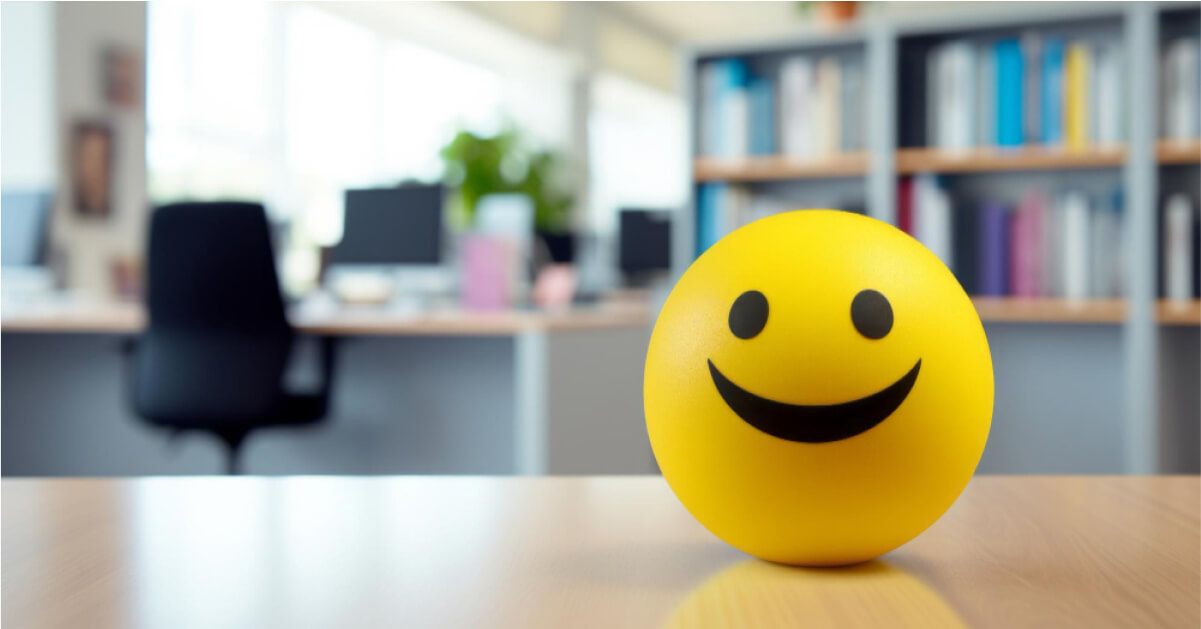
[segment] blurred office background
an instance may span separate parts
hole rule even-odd
[[[721,3],[29,2],[0,7],[0,183],[3,189],[3,475],[195,474],[580,473],[654,473],[643,426],[641,372],[649,329],[674,276],[721,235],[755,218],[794,208],[830,207],[872,215],[912,233],[946,261],[976,302],[994,352],[997,392],[993,429],[981,473],[1197,473],[1201,423],[1198,203],[1201,184],[1201,12],[1195,3]]]

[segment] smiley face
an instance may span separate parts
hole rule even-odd
[[[921,364],[920,358],[909,371],[889,386],[875,393],[855,400],[833,404],[791,404],[756,395],[732,382],[710,360],[708,366],[716,388],[730,409],[746,422],[765,433],[786,440],[810,443],[820,443],[840,440],[857,435],[873,427],[888,417],[904,402],[915,383]],[[886,298],[877,291],[868,289],[860,292],[851,303],[850,316],[857,330],[866,338],[879,339],[886,335],[893,325],[891,307]],[[736,336],[743,339],[753,338],[765,327],[769,310],[766,297],[759,291],[751,290],[740,295],[730,310],[730,330]]]
[[[665,478],[686,507],[717,536],[751,554],[777,562],[820,565],[862,562],[903,544],[934,522],[963,490],[980,459],[990,426],[993,397],[992,364],[983,329],[970,301],[947,268],[922,245],[890,225],[862,216],[829,210],[808,210],[775,215],[741,228],[712,246],[686,271],[664,304],[650,341],[644,381],[645,412],[651,444]]]

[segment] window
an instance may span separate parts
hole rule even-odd
[[[276,44],[269,5],[253,4],[240,5],[215,3],[197,11],[199,5],[155,2],[149,5],[149,34],[147,111],[148,123],[147,155],[152,200],[188,197],[261,197],[271,176],[270,159],[278,144],[278,123],[269,108],[271,79],[270,48]]]
[[[191,198],[261,198],[276,221],[286,226],[282,240],[284,284],[290,292],[301,292],[315,281],[319,247],[334,244],[341,236],[343,193],[346,188],[436,179],[441,175],[440,149],[460,128],[490,134],[512,121],[537,145],[571,155],[573,77],[577,70],[569,55],[521,39],[452,5],[417,3],[247,3],[151,2],[148,8],[148,160],[150,195],[154,202]],[[589,125],[590,167],[585,227],[611,236],[618,208],[629,206],[679,208],[687,198],[685,109],[681,98],[608,73],[592,81]]]
[[[287,223],[284,266],[285,284],[297,291],[316,276],[316,247],[332,244],[341,237],[343,191],[350,187],[394,184],[407,179],[432,180],[441,176],[440,149],[460,128],[485,133],[497,131],[505,120],[538,117],[519,110],[524,104],[512,98],[514,91],[496,71],[367,28],[359,23],[312,6],[262,3],[154,3],[149,3],[148,100],[148,163],[151,197],[156,203],[184,198],[261,198],[275,218]],[[536,104],[568,111],[566,101],[543,97]]]
[[[682,98],[607,73],[594,80],[589,124],[590,158],[590,226],[602,234],[614,234],[617,212],[624,207],[679,209],[687,202],[688,189],[686,112]]]

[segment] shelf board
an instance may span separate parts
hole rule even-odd
[[[1201,326],[1201,300],[1176,301],[1168,300],[1160,300],[1157,304],[1157,319],[1161,325],[1182,326]]]
[[[1041,147],[1023,147],[1010,149],[984,148],[955,151],[933,148],[900,149],[896,153],[896,170],[898,174],[907,175],[925,172],[954,173],[1111,168],[1123,166],[1126,152],[1123,146],[1110,146],[1078,151]],[[866,174],[868,167],[867,152],[853,152],[806,160],[779,156],[751,157],[733,160],[699,157],[694,162],[694,178],[696,182],[722,181],[729,182],[760,182],[805,179],[854,177]],[[1156,146],[1157,163],[1168,165],[1201,163],[1201,140],[1189,141],[1160,140]]]
[[[1157,161],[1163,165],[1195,164],[1201,163],[1201,139],[1187,141],[1175,140],[1158,140],[1156,148]]]
[[[973,302],[981,319],[986,322],[1015,323],[1067,323],[1076,324],[1121,323],[1126,319],[1126,301],[1119,299],[1099,299],[1073,300],[1054,298],[975,297]]]
[[[1122,147],[1094,147],[1081,151],[1073,151],[1057,148],[1033,147],[1016,147],[1012,149],[985,148],[954,151],[932,148],[914,148],[898,150],[896,156],[897,171],[901,174],[914,174],[923,172],[952,173],[1011,171],[1035,170],[1107,168],[1122,166],[1126,150]]]
[[[825,178],[842,178],[866,175],[868,164],[867,152],[851,152],[804,160],[782,156],[751,157],[733,160],[705,157],[699,157],[694,160],[694,181],[699,182],[759,182]]]
[[[1126,320],[1127,306],[1124,299],[1096,299],[1072,300],[1056,298],[974,297],[973,302],[981,319],[986,322],[1001,323],[1053,323],[1086,324],[1122,323]],[[1160,300],[1156,304],[1156,319],[1160,325],[1175,326],[1201,326],[1201,300],[1178,301]]]

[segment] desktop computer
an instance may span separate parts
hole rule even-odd
[[[624,209],[619,212],[619,241],[618,266],[628,286],[645,286],[666,275],[671,269],[671,212],[666,210]]]
[[[451,275],[444,266],[443,187],[439,185],[406,185],[392,188],[352,189],[345,192],[343,239],[330,251],[328,279],[330,288],[342,301],[379,303],[393,302],[400,298],[423,298],[448,289]]]
[[[343,238],[334,249],[331,262],[340,265],[408,266],[438,266],[442,263],[443,227],[443,188],[436,185],[415,185],[392,188],[346,190],[345,197]]]
[[[5,191],[0,196],[0,233],[2,235],[2,267],[29,267],[43,265],[45,261],[46,243],[52,195],[48,192],[38,191],[27,192]]]
[[[55,291],[54,275],[48,265],[48,240],[50,216],[54,197],[50,192],[38,190],[22,191],[6,191],[0,195],[0,251],[2,255],[2,275],[3,297],[6,307],[43,300]]]

